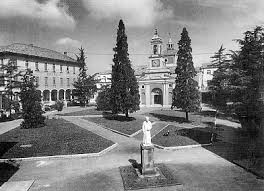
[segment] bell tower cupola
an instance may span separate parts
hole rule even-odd
[[[155,31],[154,35],[151,40],[152,56],[157,56],[161,55],[162,51],[162,40],[160,36],[159,37],[158,32],[156,28]]]
[[[167,45],[167,50],[174,50],[174,45],[172,41],[170,33],[169,34],[169,39]]]

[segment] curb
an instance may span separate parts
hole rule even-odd
[[[213,144],[211,143],[207,143],[209,144],[203,144],[191,145],[181,146],[169,147],[165,147],[155,144],[153,145],[157,148],[167,150],[178,150],[183,149],[194,148],[198,147],[209,146]]]
[[[0,162],[6,162],[11,160],[16,161],[26,161],[43,160],[60,159],[67,159],[80,158],[89,157],[87,158],[94,157],[98,157],[113,149],[118,146],[118,143],[114,143],[114,144],[103,150],[97,153],[78,154],[68,155],[58,155],[50,156],[34,157],[18,158],[0,159]]]

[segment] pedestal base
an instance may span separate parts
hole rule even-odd
[[[154,145],[146,145],[142,144],[140,145],[141,153],[141,168],[142,166],[141,175],[144,177],[153,177],[158,176],[160,175],[159,170],[155,167],[154,166]]]

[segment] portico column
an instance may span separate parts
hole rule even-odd
[[[140,101],[140,105],[142,105],[142,91],[140,87],[142,86],[140,84],[139,89]]]
[[[166,99],[167,101],[166,94],[167,90],[166,89],[166,83],[163,83],[163,108],[166,104],[167,106],[167,102]]]
[[[150,98],[151,100],[150,93],[150,86],[151,85],[147,84],[145,86],[146,91],[145,89],[146,102],[146,106],[150,106]]]
[[[51,104],[52,99],[51,101],[51,91],[49,91],[49,101]]]
[[[66,90],[64,90],[64,99],[66,102]]]

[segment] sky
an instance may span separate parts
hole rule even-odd
[[[186,27],[192,40],[193,58],[193,62],[196,67],[211,61],[210,57],[223,45],[226,51],[239,49],[236,39],[243,38],[243,33],[248,30],[252,30],[256,25],[263,25],[264,19],[264,1],[260,0],[144,0],[29,0],[6,0],[0,2],[0,45],[7,45],[13,43],[23,43],[30,44],[62,52],[68,52],[68,55],[73,57],[79,52],[78,48],[83,47],[86,55],[86,63],[90,74],[106,71],[111,69],[113,54],[113,47],[115,46],[117,29],[119,20],[123,19],[126,29],[128,40],[130,59],[133,65],[144,65],[148,64],[148,57],[151,51],[150,46],[150,41],[156,28],[163,41],[164,48],[170,35],[176,48],[183,28]]]

